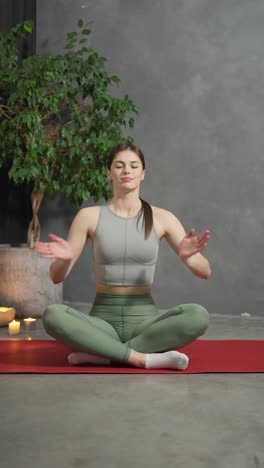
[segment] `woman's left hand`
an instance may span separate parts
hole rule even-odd
[[[196,229],[191,229],[187,235],[183,238],[178,247],[178,254],[180,258],[185,259],[189,258],[195,254],[200,252],[207,246],[207,242],[210,238],[210,234],[209,230],[207,230],[196,236],[194,236],[195,230]]]

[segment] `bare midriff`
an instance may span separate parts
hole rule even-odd
[[[151,293],[151,289],[152,285],[140,286],[115,286],[98,283],[96,283],[96,293],[107,294],[127,295],[130,294],[132,295],[147,294]]]

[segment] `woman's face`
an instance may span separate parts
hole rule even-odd
[[[139,186],[145,175],[145,171],[143,168],[142,163],[138,155],[129,149],[121,151],[115,156],[113,161],[111,165],[110,172],[108,169],[108,179],[112,181],[115,188],[122,188],[133,189]]]

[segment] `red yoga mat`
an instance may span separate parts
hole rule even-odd
[[[253,373],[264,372],[264,341],[260,340],[197,340],[180,350],[188,355],[190,359],[188,368],[183,371],[164,369],[139,369],[132,366],[121,363],[106,366],[90,365],[69,366],[67,356],[72,350],[66,346],[53,340],[0,340],[0,373],[48,373],[52,374],[79,373],[98,373],[103,374],[107,373],[130,374],[181,374],[204,373]]]

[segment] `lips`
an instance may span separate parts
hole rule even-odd
[[[133,179],[131,178],[123,178],[120,180],[125,181],[130,181]]]

